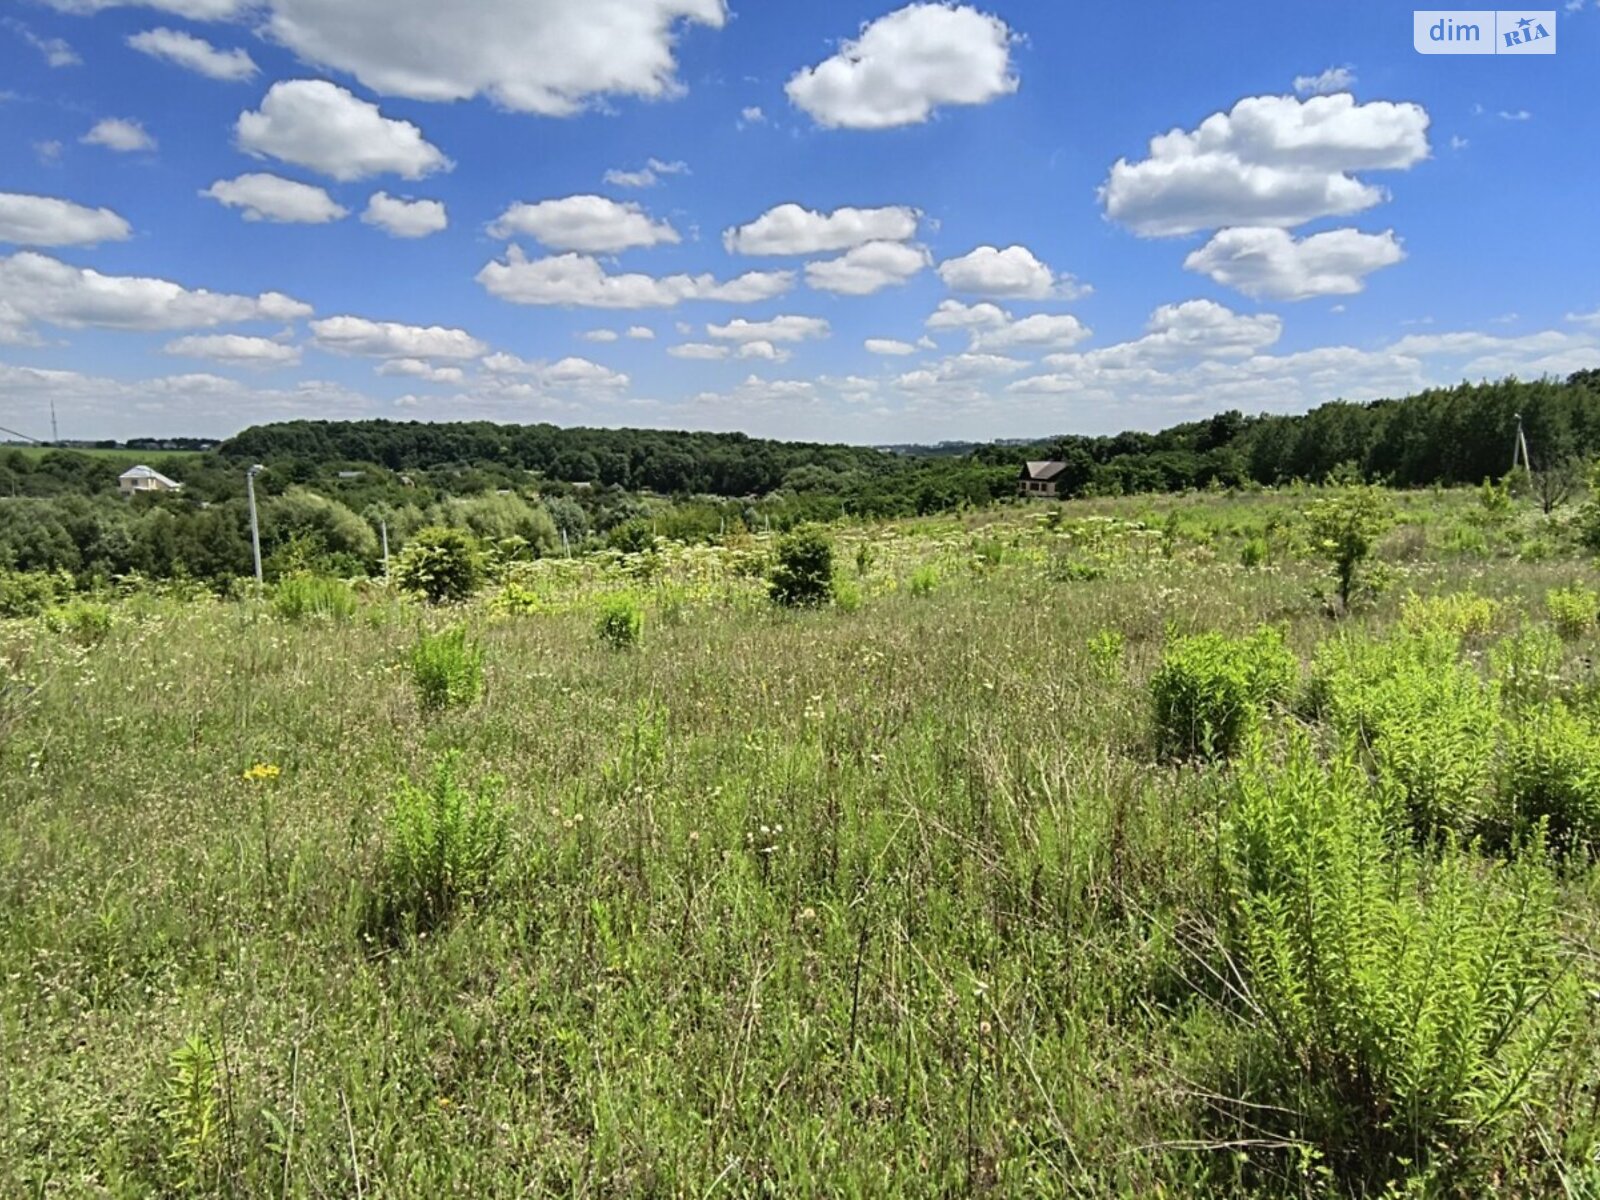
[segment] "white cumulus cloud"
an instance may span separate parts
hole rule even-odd
[[[503,108],[552,116],[572,115],[596,97],[615,95],[655,99],[670,98],[682,88],[676,77],[675,41],[685,24],[720,28],[728,18],[724,0],[476,0],[446,5],[435,0],[267,0],[266,33],[308,62],[350,74],[377,93],[430,101],[454,101],[484,95]]]
[[[679,243],[681,237],[669,223],[655,221],[636,203],[622,203],[595,195],[577,195],[533,203],[516,203],[507,208],[489,227],[490,236],[506,240],[520,235],[531,236],[552,249],[585,253],[615,253],[630,248]]]
[[[886,356],[907,356],[916,353],[917,349],[915,345],[900,340],[883,338],[867,338],[863,343],[866,350],[871,354]]]
[[[198,328],[256,320],[292,320],[311,315],[311,307],[280,293],[268,292],[254,297],[190,289],[171,281],[151,277],[106,275],[91,269],[75,267],[36,252],[20,252],[0,261],[0,313],[9,312],[12,325],[37,321],[70,328],[89,327],[129,330],[158,330]]]
[[[162,348],[166,354],[207,360],[229,366],[266,368],[298,365],[302,355],[297,346],[265,338],[235,334],[187,335],[168,343]]]
[[[1294,301],[1320,296],[1356,294],[1364,288],[1366,275],[1401,261],[1405,254],[1393,230],[1373,235],[1349,228],[1327,231],[1298,240],[1280,227],[1240,227],[1221,230],[1203,247],[1188,254],[1184,266],[1252,297]]]
[[[785,315],[762,321],[750,321],[740,317],[722,325],[708,324],[705,331],[713,339],[736,342],[797,342],[828,337],[831,326],[826,319],[804,316]]]
[[[266,173],[247,173],[230,180],[219,180],[199,193],[231,208],[240,209],[246,221],[266,221],[280,223],[322,224],[343,218],[348,213],[324,189]]]
[[[952,291],[968,294],[1005,298],[1044,299],[1054,297],[1074,299],[1089,291],[1068,274],[1058,276],[1026,247],[1014,245],[1002,250],[992,246],[981,246],[963,256],[947,260],[939,265],[938,274]]]
[[[311,322],[310,326],[316,346],[324,350],[342,355],[368,357],[462,360],[478,358],[487,352],[487,346],[464,330],[437,326],[415,326],[401,323],[376,321],[343,314]]]
[[[1294,90],[1300,95],[1324,95],[1351,90],[1356,82],[1356,77],[1352,68],[1347,65],[1330,67],[1315,75],[1297,75],[1293,81]]]
[[[905,283],[932,263],[925,248],[897,242],[877,241],[854,247],[838,258],[806,264],[805,273],[807,284],[813,289],[848,295],[868,295],[889,287]]]
[[[340,181],[351,181],[389,172],[413,180],[438,171],[451,169],[454,165],[409,122],[383,117],[378,107],[325,80],[288,80],[272,84],[258,110],[242,112],[235,126],[238,148],[257,157],[272,157],[314,170]]]
[[[1355,178],[1354,171],[1406,169],[1428,156],[1428,113],[1418,104],[1380,101],[1359,105],[1348,92],[1299,100],[1292,97],[1265,96],[1242,99],[1230,112],[1213,114],[1192,131],[1176,129],[1151,139],[1148,158],[1135,162],[1118,160],[1099,192],[1107,215],[1143,236],[1171,236],[1236,225],[1291,227],[1320,217],[1350,215],[1378,204],[1387,196],[1382,188]]]
[[[735,303],[752,303],[782,295],[794,286],[794,272],[751,272],[721,283],[709,275],[657,277],[641,273],[610,274],[595,257],[571,253],[529,261],[517,245],[511,246],[504,261],[490,261],[479,273],[476,280],[493,295],[513,303],[618,309],[670,307],[687,300],[708,300]]]
[[[914,3],[865,25],[857,40],[845,42],[834,56],[813,67],[800,70],[785,85],[789,99],[821,125],[834,128],[881,129],[924,122],[941,106],[983,104],[1015,91],[1019,85],[1009,57],[1014,36],[1003,20],[970,7],[941,3]]]
[[[164,28],[156,28],[130,36],[126,43],[135,50],[216,80],[236,82],[248,80],[258,73],[258,66],[244,49],[221,50],[205,40],[185,32]]]
[[[83,144],[96,145],[121,153],[155,150],[157,143],[137,120],[118,118],[106,118],[97,122],[80,140]]]
[[[874,241],[905,241],[916,234],[919,217],[917,210],[902,205],[867,209],[846,207],[827,213],[808,210],[797,204],[787,203],[775,207],[748,224],[727,230],[723,238],[727,252],[748,255],[803,255],[847,250]]]
[[[62,199],[28,194],[0,192],[0,242],[37,246],[92,245],[109,241],[123,241],[131,236],[131,228],[126,220],[108,208],[91,208]]]
[[[390,196],[387,192],[379,191],[371,196],[361,218],[362,222],[382,229],[393,237],[409,239],[421,238],[444,230],[449,224],[445,205],[441,201],[423,199],[417,200]]]

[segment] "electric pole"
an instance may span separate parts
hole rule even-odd
[[[247,469],[247,490],[255,579],[259,587],[263,582],[263,574],[258,519],[254,482],[256,475],[266,469],[262,464],[256,464]]]

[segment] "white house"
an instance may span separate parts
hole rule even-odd
[[[137,494],[180,491],[183,485],[144,465],[135,465],[119,476],[119,490],[125,497]]]

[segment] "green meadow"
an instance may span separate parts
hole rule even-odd
[[[1600,1196],[1595,926],[1600,919],[1600,703],[1594,570],[1573,529],[1581,515],[1478,491],[1368,493],[1378,513],[1341,597],[1330,523],[1355,494],[1312,490],[1075,502],[824,530],[831,559],[816,603],[774,604],[771,581],[788,548],[765,535],[504,565],[464,601],[428,605],[397,586],[299,578],[229,601],[176,585],[132,584],[0,625],[0,1196],[17,1197]]]

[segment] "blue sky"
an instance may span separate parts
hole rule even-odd
[[[1556,55],[1419,56],[1412,47],[1412,10],[1385,3],[1294,5],[861,4],[830,0],[480,0],[470,11],[431,0],[7,0],[0,18],[0,424],[44,437],[53,400],[67,437],[228,433],[255,422],[304,416],[495,420],[742,430],[759,435],[880,442],[1156,428],[1223,408],[1283,412],[1485,376],[1559,374],[1600,363],[1595,195],[1600,193],[1596,0],[1576,0],[1555,14]]]

